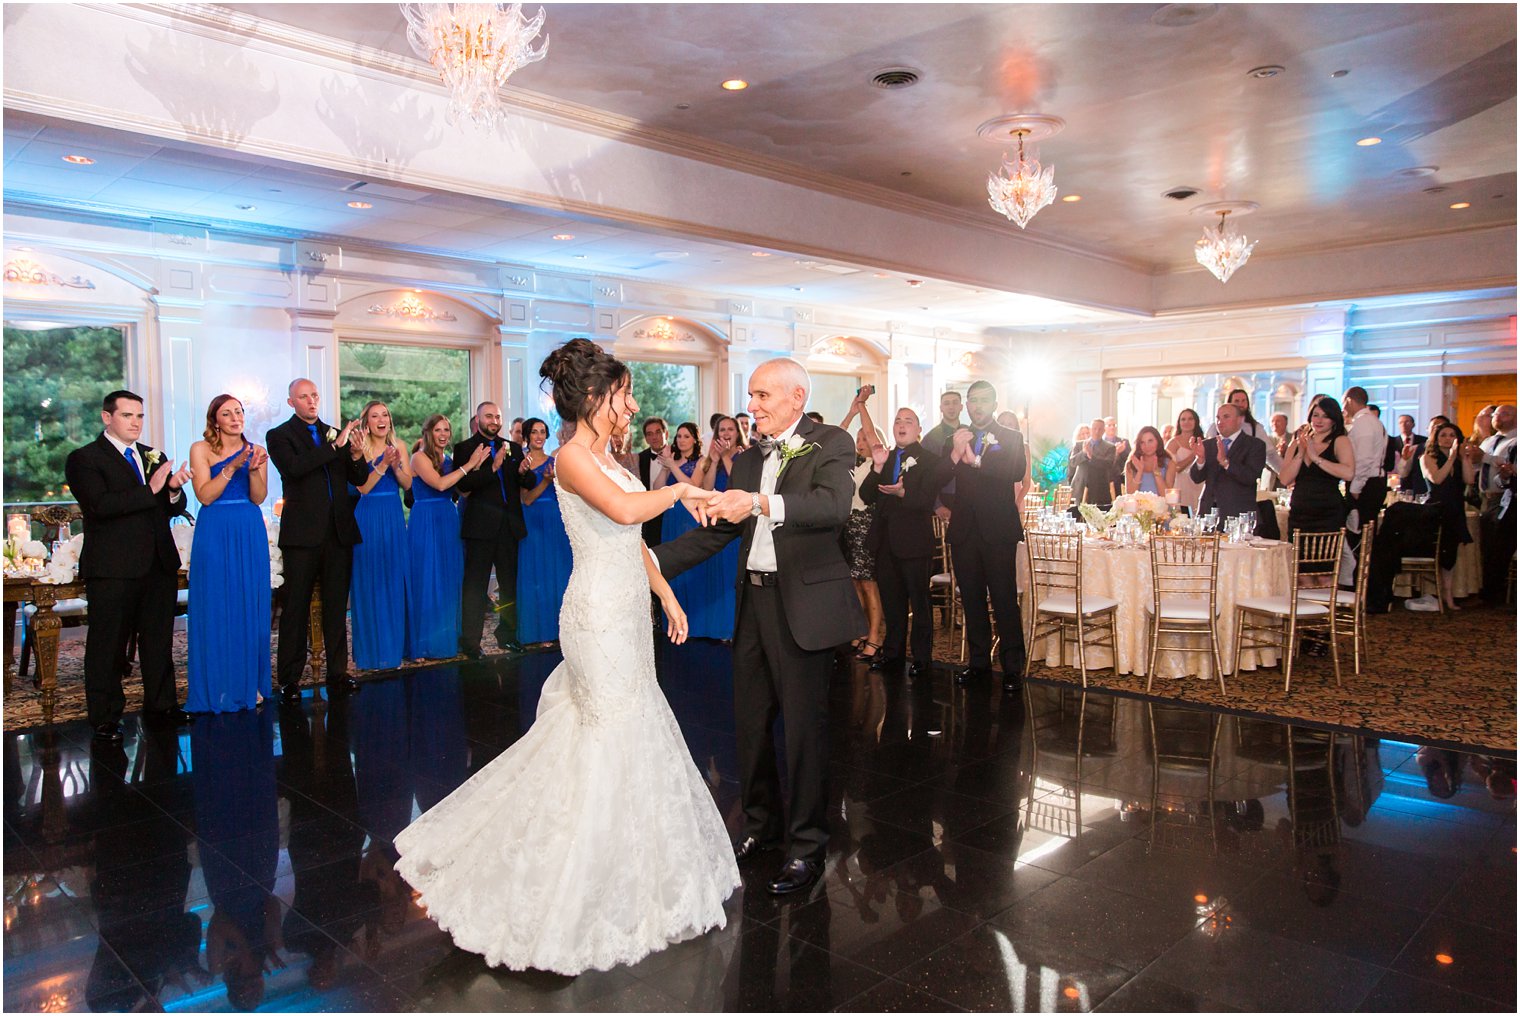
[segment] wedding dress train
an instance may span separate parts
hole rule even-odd
[[[562,606],[560,638],[564,659],[544,685],[533,726],[515,744],[396,837],[400,873],[420,894],[420,903],[461,948],[481,954],[491,964],[572,974],[636,961],[648,954],[726,923],[724,901],[740,883],[729,836],[657,682],[640,526],[616,524],[562,488],[559,498],[574,562]],[[630,473],[602,468],[625,491],[643,490]]]

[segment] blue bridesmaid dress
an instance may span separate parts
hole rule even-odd
[[[734,632],[737,565],[740,541],[732,540],[714,556],[675,577],[670,583],[678,601],[688,616],[688,637],[731,640]],[[697,522],[684,505],[677,503],[663,513],[661,543],[667,543],[697,526]],[[729,480],[727,471],[720,464],[714,485],[714,491],[727,491]],[[688,482],[695,471],[695,463],[682,463],[678,468]],[[672,475],[666,485],[676,481]]]
[[[352,615],[352,657],[355,667],[367,670],[399,668],[403,659],[411,655],[408,645],[408,617],[411,612],[410,571],[407,561],[408,543],[399,486],[392,471],[387,471],[368,493],[361,495],[351,486],[350,491],[358,498],[354,513],[363,541],[354,547],[350,599]],[[371,470],[378,469],[383,460],[383,455],[370,462]]]
[[[418,658],[448,658],[457,654],[460,629],[460,597],[463,567],[463,547],[460,535],[460,516],[454,505],[452,490],[439,491],[415,476],[412,489],[414,501],[408,525],[409,560],[412,606],[407,615],[409,641],[412,653]],[[450,456],[444,456],[440,472],[443,476],[453,471],[453,464]]]
[[[524,504],[523,513],[527,534],[519,546],[517,585],[518,640],[525,644],[557,641],[559,637],[559,613],[571,570],[572,554],[560,509],[555,485],[551,482],[531,504]],[[533,471],[535,486],[542,481],[554,457],[550,457]]]
[[[270,630],[271,621],[270,560],[267,534],[261,509],[249,500],[249,466],[245,462],[229,480],[219,498],[201,509],[193,534],[188,611],[188,692],[186,709],[199,713],[222,713],[252,708],[271,693]],[[238,452],[212,465],[213,475],[242,452]]]

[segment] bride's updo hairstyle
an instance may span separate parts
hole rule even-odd
[[[541,363],[540,375],[550,383],[557,413],[563,420],[579,422],[588,420],[596,410],[604,404],[614,390],[630,378],[629,367],[587,339],[575,338],[556,349]]]

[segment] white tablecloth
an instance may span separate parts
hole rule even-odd
[[[1116,633],[1120,673],[1145,675],[1149,626],[1147,611],[1153,597],[1149,548],[1142,546],[1120,547],[1100,541],[1088,541],[1083,548],[1083,596],[1098,594],[1118,599]],[[1285,595],[1289,588],[1292,565],[1291,545],[1264,541],[1247,544],[1221,543],[1217,598],[1221,657],[1227,672],[1232,665],[1235,629],[1234,609],[1238,600],[1250,596]],[[1207,636],[1193,637],[1163,634],[1157,678],[1177,678],[1187,674],[1213,680],[1213,665],[1208,653],[1167,652],[1166,648],[1187,638],[1190,645],[1207,648]],[[1277,664],[1277,653],[1270,651],[1247,651],[1241,657],[1243,671]],[[1061,664],[1057,638],[1048,637],[1036,649],[1050,666]],[[1087,653],[1089,670],[1108,668],[1111,663],[1108,651],[1098,648]],[[1027,561],[1021,549],[1019,564],[1020,590],[1028,589]],[[1068,645],[1066,665],[1075,666],[1075,645]]]

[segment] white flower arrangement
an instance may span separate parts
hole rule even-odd
[[[72,537],[56,550],[44,568],[43,574],[36,581],[45,584],[67,584],[73,582],[77,576],[79,560],[82,549],[84,536],[80,534]]]

